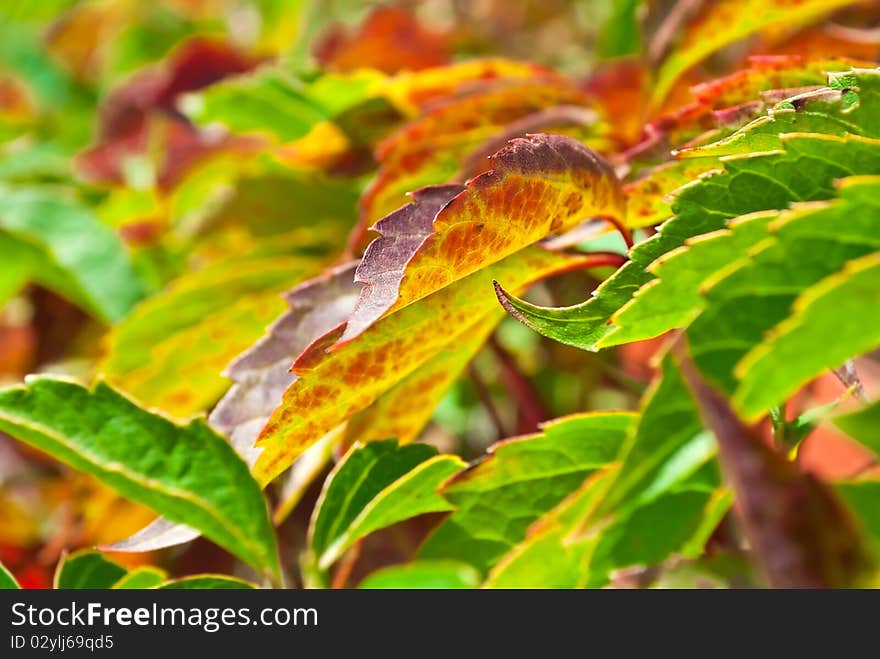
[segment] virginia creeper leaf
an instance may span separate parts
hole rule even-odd
[[[162,590],[233,590],[256,589],[256,585],[244,580],[224,575],[201,574],[168,581],[157,587]]]
[[[732,317],[752,318],[746,322],[769,329],[776,314],[785,311],[784,299],[775,298],[764,319],[753,319],[758,298],[743,285],[746,276],[754,287],[768,279],[773,271],[765,264],[781,261],[775,268],[786,267],[786,263],[797,261],[799,276],[792,281],[792,291],[797,292],[803,285],[836,270],[846,259],[872,249],[872,225],[864,211],[865,222],[850,223],[849,218],[868,203],[871,190],[860,192],[862,186],[847,186],[844,190],[844,201],[819,214],[815,205],[804,205],[802,210],[757,213],[729,221],[726,229],[686,240],[684,247],[668,251],[646,269],[657,277],[644,286],[611,318],[615,326],[599,344],[604,347],[657,336],[670,329],[687,325],[706,305],[702,288],[710,277],[723,274],[737,262],[757,252],[756,261],[730,277],[731,282],[721,284],[708,295],[712,309],[695,324],[694,337],[701,331],[730,351],[730,337],[737,334]],[[767,172],[787,173],[780,161],[790,161],[820,178],[812,179],[817,189],[839,175],[880,171],[880,142],[871,139],[800,136],[785,139],[786,156],[770,156],[773,169]],[[806,246],[812,237],[813,249],[823,256],[803,262],[794,250],[811,250]],[[738,286],[738,297],[745,307],[723,295],[734,281]],[[795,190],[805,189],[794,177],[778,183]],[[776,244],[768,249],[766,239],[775,239]],[[760,329],[754,329],[751,334],[760,338]],[[767,302],[767,296],[760,296],[760,302]]]
[[[831,202],[806,204],[782,213],[770,228],[770,239],[758,246],[739,263],[740,267],[710,287],[706,293],[707,307],[687,330],[694,360],[708,378],[729,393],[737,387],[737,364],[775,325],[789,316],[796,299],[825,277],[834,274],[849,261],[880,248],[880,239],[876,234],[878,207],[876,196],[880,188],[880,178],[844,178],[841,184],[841,199]],[[767,387],[764,391],[767,400],[780,393]],[[880,156],[879,142],[874,144],[875,155]],[[880,172],[880,159],[873,168]],[[849,149],[857,153],[854,145]]]
[[[0,562],[0,590],[20,589],[19,585],[10,571]]]
[[[262,450],[254,466],[254,473],[260,483],[266,483],[281,473],[306,448],[354,414],[366,408],[385,392],[447,346],[454,346],[459,336],[470,336],[471,328],[482,327],[486,317],[494,312],[494,300],[486,294],[494,278],[507,277],[519,288],[545,276],[589,262],[584,257],[556,255],[537,247],[532,247],[481,270],[454,284],[441,289],[418,304],[412,304],[383,318],[355,340],[329,351],[324,350],[336,342],[341,332],[341,327],[330,332],[313,343],[296,361],[293,370],[299,377],[285,392],[281,405],[277,408],[257,439],[256,447]]]
[[[26,386],[17,386],[0,391],[0,429],[95,477],[128,498],[151,507],[173,521],[190,525],[261,571],[278,573],[278,560],[274,537],[263,496],[244,463],[226,441],[198,419],[185,426],[179,426],[160,416],[143,410],[101,381],[91,390],[69,382],[36,376]]]
[[[453,561],[417,561],[404,565],[394,566],[374,571],[357,586],[362,589],[466,589],[478,587],[480,580],[480,575],[473,567],[465,563]]]
[[[794,302],[792,315],[767,334],[763,341],[753,347],[736,366],[736,374],[741,380],[732,401],[747,419],[753,419],[778,401],[784,399],[810,380],[823,372],[880,346],[880,254],[876,253],[848,262],[841,272],[834,274],[808,289]],[[860,318],[858,323],[840,321],[847,318]]]
[[[772,587],[846,587],[858,583],[868,565],[868,559],[852,519],[829,487],[769,447],[757,432],[747,426],[736,416],[726,399],[706,382],[688,357],[684,343],[679,343],[674,350],[683,376],[698,402],[701,416],[717,440],[721,465],[737,499],[738,510],[758,564]]]
[[[467,466],[459,457],[448,455],[433,455],[437,452],[421,444],[401,446],[394,440],[374,441],[362,446],[356,445],[328,478],[318,506],[311,534],[311,543],[319,568],[325,570],[358,540],[372,532],[420,514],[450,510],[452,506],[437,491],[441,483]]]
[[[54,589],[106,589],[110,588],[127,574],[127,570],[120,565],[106,558],[98,552],[88,550],[84,550],[65,556],[57,566],[54,578]]]
[[[316,339],[340,324],[350,315],[361,286],[354,284],[354,264],[337,268],[297,286],[285,294],[288,310],[269,329],[267,334],[234,360],[226,369],[225,375],[235,383],[209,416],[210,423],[227,437],[239,453],[251,464],[258,454],[253,448],[254,441],[280,401],[284,392],[297,378],[290,370],[290,366],[298,355]]]
[[[588,350],[595,350],[606,345],[605,338],[613,328],[608,322],[618,310],[632,298],[635,291],[655,278],[647,269],[650,264],[668,252],[683,245],[687,238],[723,229],[728,219],[762,210],[783,209],[793,202],[835,197],[834,178],[854,173],[872,173],[875,147],[872,140],[859,140],[856,136],[842,141],[801,136],[779,137],[773,134],[775,149],[781,147],[785,152],[749,155],[722,161],[723,171],[703,178],[679,191],[673,206],[675,217],[662,225],[659,233],[631,250],[630,261],[600,285],[591,298],[579,305],[557,309],[538,307],[500,292],[499,298],[511,314],[536,331],[559,341]],[[879,76],[860,72],[856,76],[861,92],[858,100],[845,101],[840,93],[834,102],[839,111],[846,102],[851,117],[858,107],[861,113],[857,128],[864,133],[877,132],[870,118],[880,110],[872,90]],[[740,132],[748,136],[748,125]]]
[[[339,341],[340,345],[350,341],[384,314],[404,307],[554,232],[563,231],[592,216],[610,215],[617,218],[623,215],[623,200],[618,180],[610,166],[585,146],[569,138],[553,135],[539,134],[515,140],[492,157],[493,168],[468,182],[463,190],[455,185],[428,189],[412,204],[381,220],[375,228],[383,235],[370,244],[357,271],[356,279],[366,285]]]
[[[111,333],[108,353],[101,366],[101,372],[111,384],[124,390],[139,400],[179,417],[183,417],[205,410],[227,391],[228,381],[219,374],[229,362],[262,335],[264,328],[282,313],[284,306],[280,294],[299,279],[312,274],[321,266],[313,257],[275,257],[277,258],[225,260],[206,269],[179,277],[169,288],[140,305]]]
[[[456,476],[443,487],[442,493],[455,507],[455,511],[424,543],[419,552],[420,558],[457,560],[469,563],[485,573],[496,560],[524,537],[529,525],[579,487],[586,477],[615,459],[628,429],[634,421],[634,415],[622,412],[581,414],[546,423],[541,433],[503,441],[494,446],[485,460]]]
[[[860,409],[848,414],[837,416],[832,419],[833,423],[851,437],[858,441],[876,454],[880,456],[880,401],[875,401]]]
[[[147,589],[154,588],[167,581],[167,574],[162,570],[149,566],[145,566],[139,568],[133,569],[118,580],[112,586],[113,589]]]
[[[653,98],[655,105],[659,105],[679,77],[690,68],[714,52],[734,42],[760,32],[778,27],[807,24],[838,8],[857,3],[854,0],[742,0],[717,0],[703,5],[702,9],[685,28],[681,41],[662,64],[654,89]]]
[[[405,203],[405,193],[429,184],[444,183],[460,177],[455,176],[463,166],[462,160],[483,143],[517,120],[545,109],[560,105],[583,107],[585,111],[589,100],[573,83],[562,80],[525,80],[521,81],[506,81],[460,98],[454,98],[430,109],[425,115],[403,126],[380,143],[376,150],[376,158],[380,164],[380,169],[361,202],[362,222],[367,226]],[[511,135],[509,139],[540,130],[538,125]],[[506,144],[506,140],[484,155],[483,161]],[[591,113],[592,121],[597,119],[596,113]]]
[[[436,455],[436,449],[425,444],[414,444],[399,446],[396,440],[390,439],[352,447],[343,460],[338,463],[325,483],[311,522],[309,532],[309,545],[317,562],[336,540],[345,533],[360,514],[382,491],[417,466]]]

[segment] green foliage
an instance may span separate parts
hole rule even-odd
[[[728,0],[690,5],[608,0],[545,19],[540,11],[504,12],[505,31],[521,33],[536,61],[577,62],[568,73],[524,60],[517,43],[497,43],[498,3],[459,3],[443,22],[440,9],[269,1],[147,4],[59,1],[0,7],[0,440],[10,471],[0,477],[0,545],[10,569],[0,566],[0,588],[38,583],[45,556],[57,550],[56,588],[250,589],[265,586],[416,588],[661,586],[704,579],[723,585],[829,586],[876,585],[880,560],[880,494],[874,462],[880,447],[876,370],[880,331],[880,72],[851,30],[822,31],[817,22],[856,3],[845,0]],[[162,551],[202,535],[226,551],[231,575],[254,568],[259,585],[224,574],[184,575],[180,553]],[[819,439],[834,427],[857,442],[859,469],[831,471]],[[127,570],[94,548],[153,552],[156,565]],[[878,10],[864,5],[840,24],[874,24]],[[509,321],[497,329],[505,311],[542,336],[581,350],[564,349]],[[737,71],[750,47],[786,55],[757,57]]]
[[[14,577],[4,565],[0,564],[0,589],[4,590],[19,589],[20,587]]]
[[[98,221],[88,209],[71,199],[68,191],[19,186],[1,186],[0,191],[0,241],[4,254],[11,254],[12,267],[0,280],[0,302],[17,292],[22,283],[34,279],[68,297],[107,321],[116,321],[124,316],[146,291],[119,239]]]
[[[264,499],[246,466],[227,443],[199,419],[181,427],[160,416],[143,410],[104,383],[99,383],[91,390],[69,382],[42,377],[33,379],[27,386],[11,388],[0,393],[0,428],[77,468],[90,473],[133,500],[143,502],[173,520],[192,526],[259,569],[271,574],[278,573],[278,557]]]
[[[82,551],[70,555],[64,558],[57,568],[54,583],[55,589],[80,589],[97,588],[106,589],[112,587],[125,576],[127,572],[125,568],[114,562],[107,559],[98,552],[88,551]]]

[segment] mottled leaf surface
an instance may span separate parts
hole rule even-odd
[[[64,295],[105,321],[119,321],[146,292],[146,287],[136,272],[120,240],[83,205],[69,197],[69,191],[36,187],[4,185],[0,187],[0,246],[11,261],[9,272],[0,277],[1,282],[17,271],[16,279],[0,286],[12,290],[22,283],[26,275]]]

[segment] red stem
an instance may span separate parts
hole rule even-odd
[[[488,340],[488,345],[495,355],[501,367],[501,375],[506,387],[518,405],[518,415],[517,432],[521,434],[535,431],[540,423],[550,417],[535,387],[519,369],[513,356],[501,346],[494,335]]]

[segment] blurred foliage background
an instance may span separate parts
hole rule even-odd
[[[345,98],[381,75],[429,68],[474,57],[504,57],[554,66],[609,103],[619,151],[638,142],[649,112],[650,72],[668,49],[690,3],[625,0],[430,0],[379,4],[352,0],[7,0],[0,4],[0,217],[0,383],[16,382],[31,372],[61,373],[87,381],[98,371],[145,403],[182,418],[208,410],[229,384],[220,374],[230,359],[254,342],[284,307],[279,293],[358,252],[345,239],[358,220],[358,200],[376,172],[371,149],[402,120],[398,109],[379,102],[353,110]],[[547,341],[508,318],[437,408],[424,439],[472,459],[497,439],[533,430],[538,421],[584,410],[634,407],[652,374],[653,341],[595,355]],[[0,557],[28,587],[46,586],[61,551],[119,540],[152,520],[152,513],[117,497],[94,481],[12,441],[0,441]],[[191,92],[273,61],[302,89],[334,110],[332,125],[299,116],[278,118],[284,129],[272,136],[194,125],[189,118],[204,110]],[[746,55],[788,53],[877,59],[878,47],[875,3],[867,3],[820,25],[775,30],[725,48],[682,77],[669,95],[668,108],[682,102],[690,85],[743,65]],[[199,541],[161,556],[125,555],[124,562],[158,561],[176,573],[230,569],[231,559],[210,543]],[[804,458],[831,475],[847,473],[865,457],[828,430],[814,434]],[[598,282],[576,272],[535,287],[531,300],[556,306],[579,302]],[[377,565],[408,555],[419,532],[397,527],[372,540]],[[56,221],[27,234],[15,205]],[[625,248],[617,233],[590,237],[591,248],[620,252]],[[285,542],[300,543],[308,509],[303,516],[293,515],[285,525]],[[834,386],[820,382],[801,395],[812,404],[834,398]],[[270,98],[263,107],[238,108],[237,118],[246,129],[249,114],[275,107]],[[861,369],[867,383],[879,377],[873,361]],[[108,270],[120,241],[125,258]]]

